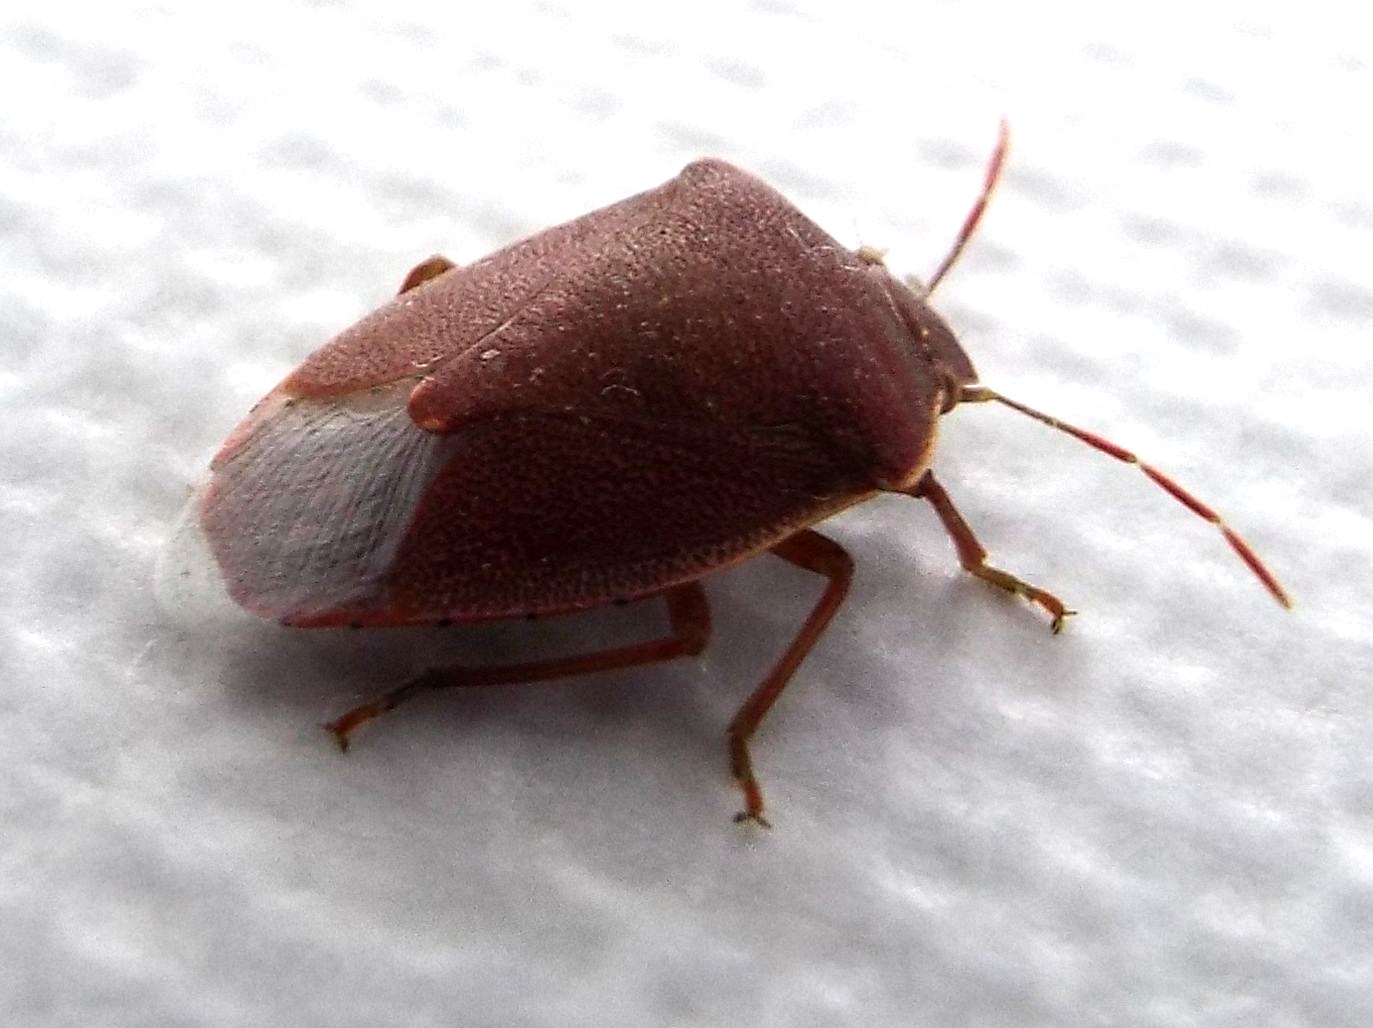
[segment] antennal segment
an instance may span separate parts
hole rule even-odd
[[[997,143],[989,161],[981,193],[966,217],[953,246],[931,278],[925,290],[925,297],[929,296],[956,262],[979,224],[993,191],[999,180],[1007,157],[1010,137],[1009,122],[1003,117],[1000,122]]]
[[[1287,608],[1292,607],[1292,601],[1275,577],[1240,536],[1232,530],[1217,513],[1172,479],[1141,459],[1135,454],[1091,432],[1074,426],[1004,396],[984,386],[964,386],[961,392],[961,402],[998,402],[1047,425],[1074,437],[1094,448],[1126,463],[1137,465],[1147,476],[1179,502],[1218,528],[1232,548],[1280,604]]]

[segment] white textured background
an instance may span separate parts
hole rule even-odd
[[[0,811],[0,1021],[7,1025],[1365,1025],[1373,1018],[1373,617],[1370,613],[1370,247],[1368,26],[1327,16],[1320,4],[1073,7],[777,2],[678,5],[669,16],[608,4],[44,4],[0,15]],[[1227,513],[1287,582],[1299,605],[1284,615],[1211,532],[1131,470],[1005,411],[970,407],[947,419],[936,468],[1000,564],[1058,591],[1083,614],[1056,640],[1040,615],[961,576],[930,510],[899,498],[873,502],[829,526],[859,563],[853,596],[760,735],[755,753],[777,827],[769,834],[735,827],[721,730],[817,595],[817,581],[765,559],[711,581],[719,631],[702,660],[544,687],[434,697],[393,714],[342,758],[316,725],[432,658],[506,660],[655,631],[656,609],[467,632],[330,636],[242,623],[173,624],[149,584],[163,538],[210,452],[254,400],[312,348],[388,296],[414,261],[439,250],[459,261],[667,178],[692,157],[713,152],[759,172],[844,241],[890,247],[895,268],[928,273],[973,197],[1002,112],[1017,131],[1010,170],[978,241],[937,299],[990,384],[1137,447]]]

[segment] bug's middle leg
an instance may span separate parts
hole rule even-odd
[[[447,688],[529,683],[642,665],[700,653],[710,636],[710,615],[705,595],[698,581],[674,587],[665,594],[671,628],[668,636],[635,644],[578,655],[523,663],[476,667],[444,667],[427,670],[373,701],[362,705],[324,725],[335,737],[341,749],[347,751],[351,736],[362,725],[419,694]]]
[[[799,666],[842,603],[850,584],[853,568],[852,558],[839,544],[812,530],[804,530],[786,539],[772,548],[772,553],[797,566],[828,578],[825,590],[792,642],[765,679],[735,715],[727,731],[732,773],[745,795],[745,810],[736,815],[735,821],[752,821],[767,826],[761,789],[753,772],[748,742]]]
[[[927,470],[918,483],[908,491],[908,495],[926,500],[932,505],[955,546],[961,566],[975,576],[1013,594],[1022,596],[1045,609],[1052,616],[1051,629],[1055,634],[1061,631],[1066,618],[1077,612],[1068,608],[1053,594],[986,563],[987,553],[954,505],[950,496]]]

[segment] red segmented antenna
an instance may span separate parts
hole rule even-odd
[[[952,247],[925,288],[925,297],[929,296],[953,266],[963,251],[977,227],[1000,177],[1008,154],[1010,133],[1008,121],[1003,117],[1000,122],[997,143],[989,161],[982,190],[976,202],[970,210]]]
[[[1218,528],[1229,544],[1278,602],[1288,609],[1292,606],[1291,599],[1273,575],[1242,538],[1230,528],[1219,515],[1172,479],[1127,450],[1089,431],[1079,428],[999,394],[983,386],[964,386],[960,398],[962,402],[998,402],[1076,438],[1122,462],[1137,465],[1147,476],[1179,502]]]

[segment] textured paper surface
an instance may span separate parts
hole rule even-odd
[[[642,10],[632,5],[46,5],[0,15],[0,656],[6,742],[0,749],[0,1021],[12,1025],[1361,1025],[1373,1018],[1373,731],[1370,727],[1370,238],[1367,34],[1315,6],[1090,8],[777,3]],[[342,758],[317,724],[434,660],[512,660],[644,636],[662,626],[655,608],[443,634],[296,633],[239,619],[167,616],[154,601],[153,566],[187,492],[237,418],[307,352],[392,293],[411,264],[437,250],[459,261],[668,178],[693,157],[715,153],[760,173],[846,243],[888,247],[894,268],[928,275],[974,197],[1002,113],[1016,129],[1011,167],[980,235],[937,299],[989,384],[1140,450],[1226,513],[1286,581],[1298,607],[1282,613],[1210,530],[1129,469],[1005,410],[965,408],[946,419],[935,467],[998,563],[1058,592],[1082,614],[1056,639],[1040,614],[963,576],[930,510],[893,497],[851,511],[827,527],[859,565],[851,598],[759,735],[754,752],[776,828],[737,828],[721,733],[819,592],[812,577],[766,558],[709,581],[717,636],[700,660],[542,687],[432,697],[387,717]]]

